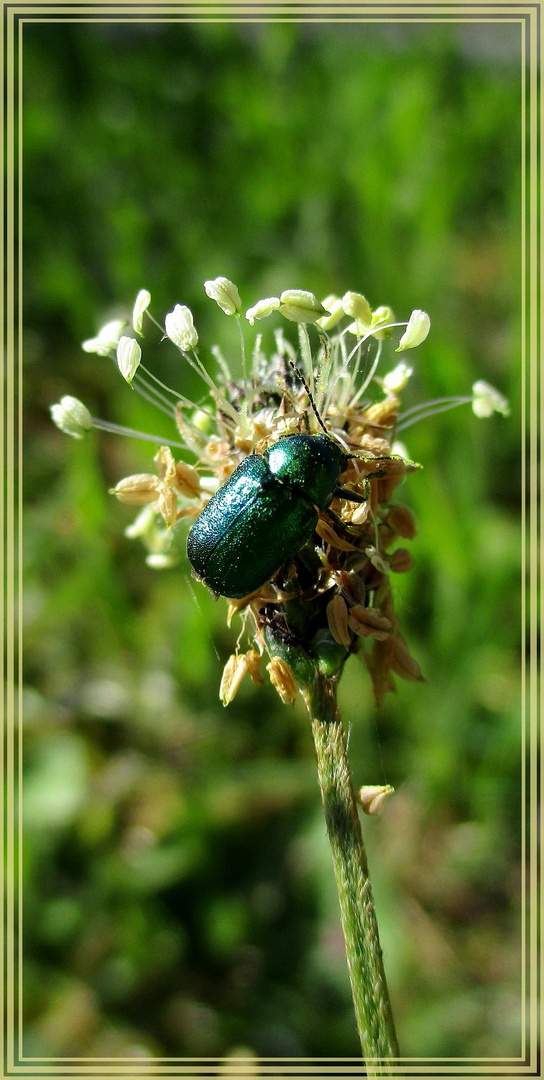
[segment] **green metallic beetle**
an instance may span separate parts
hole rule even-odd
[[[256,591],[272,579],[282,566],[297,554],[313,535],[320,513],[328,509],[335,494],[361,503],[366,497],[338,487],[338,481],[350,458],[328,434],[300,434],[280,439],[262,455],[253,454],[244,459],[204,508],[190,530],[187,541],[188,558],[197,576],[202,579],[214,594],[234,598],[241,598]]]

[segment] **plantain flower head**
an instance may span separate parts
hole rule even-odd
[[[266,654],[265,670],[283,702],[290,703],[320,674],[337,681],[348,656],[357,652],[367,668],[378,702],[395,686],[395,678],[418,681],[422,673],[405,640],[395,606],[396,576],[410,571],[413,559],[406,545],[417,533],[413,513],[397,496],[399,485],[419,468],[397,436],[419,418],[461,403],[471,403],[477,417],[507,411],[506,399],[482,380],[474,385],[472,394],[401,409],[401,399],[414,369],[404,361],[391,365],[396,345],[387,338],[399,334],[398,352],[424,343],[431,325],[427,313],[416,309],[406,323],[398,323],[387,304],[373,309],[363,293],[352,291],[318,300],[312,292],[294,288],[254,302],[244,313],[250,327],[260,322],[249,351],[243,335],[252,333],[240,318],[240,362],[235,369],[215,345],[210,351],[216,365],[205,364],[196,349],[200,339],[189,306],[177,303],[161,322],[150,315],[150,293],[143,288],[134,303],[132,325],[141,337],[144,314],[158,328],[155,348],[176,346],[184,363],[200,375],[204,390],[197,403],[185,396],[182,368],[179,387],[171,391],[143,365],[141,344],[122,333],[126,322],[109,323],[83,348],[115,359],[124,378],[169,417],[171,432],[139,434],[156,445],[152,469],[119,480],[112,491],[120,502],[137,507],[137,517],[126,533],[142,542],[149,567],[168,570],[183,560],[188,529],[227,481],[241,513],[261,514],[272,484],[279,504],[316,523],[301,534],[300,546],[247,595],[228,596],[227,621],[240,620],[238,646],[222,674],[221,699],[228,705],[246,676],[261,683],[260,660]],[[267,466],[273,446],[294,436],[319,436],[310,446],[331,447],[338,479],[323,502],[282,487]],[[115,425],[95,420],[79,400],[66,396],[50,410],[55,424],[78,439],[92,426],[119,431]],[[238,287],[225,276],[204,282],[205,293],[229,316],[242,313]],[[221,516],[226,504],[222,495],[211,550],[222,540],[221,558],[229,561],[229,534]],[[248,457],[259,463],[249,505],[240,495]],[[388,793],[371,787],[366,793],[366,812],[375,813]],[[256,560],[249,529],[247,561]],[[282,536],[273,537],[281,554]],[[389,359],[383,374],[383,351]]]

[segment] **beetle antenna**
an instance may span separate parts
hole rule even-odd
[[[307,383],[301,371],[291,359],[287,360],[295,375],[303,385],[309,400],[312,409],[315,415],[319,425],[325,434],[330,437],[320,416]]]

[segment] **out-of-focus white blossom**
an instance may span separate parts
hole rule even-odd
[[[113,320],[103,326],[95,337],[88,339],[82,343],[82,347],[85,352],[94,353],[103,356],[108,356],[112,351],[116,349],[119,339],[126,324],[125,320]]]
[[[510,408],[507,399],[492,386],[484,380],[478,380],[472,387],[473,396],[472,401],[472,408],[475,415],[479,418],[487,418],[496,412],[508,417],[510,413]]]
[[[90,412],[80,400],[72,396],[67,395],[62,397],[59,403],[53,404],[50,408],[52,420],[59,429],[75,438],[81,439],[87,430],[91,429],[93,422]]]

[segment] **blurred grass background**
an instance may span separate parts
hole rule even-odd
[[[284,708],[269,687],[244,687],[227,711],[217,701],[220,674],[238,633],[225,627],[225,608],[181,570],[159,573],[145,567],[141,548],[122,534],[134,515],[106,493],[121,476],[151,468],[150,446],[94,433],[81,444],[62,436],[49,422],[48,406],[66,392],[79,396],[96,416],[171,435],[105,360],[82,353],[78,344],[110,317],[129,313],[138,288],[149,287],[158,318],[180,301],[192,307],[206,360],[213,342],[238,352],[230,323],[204,294],[201,282],[222,273],[238,283],[245,306],[289,287],[313,289],[319,297],[353,288],[405,318],[415,306],[430,312],[433,333],[415,355],[412,402],[465,392],[482,376],[511,397],[512,417],[478,422],[468,408],[434,418],[407,432],[409,452],[425,469],[407,480],[401,495],[418,517],[414,572],[398,578],[398,601],[406,636],[427,677],[423,685],[402,684],[378,712],[357,658],[348,664],[340,694],[355,782],[392,782],[398,791],[381,819],[363,821],[394,1008],[403,1053],[410,1056],[500,1056],[520,1054],[520,286],[520,48],[515,24],[100,22],[26,24],[23,55],[24,121],[25,506],[24,1051],[31,1056],[222,1056],[241,1046],[260,1056],[358,1055],[332,872],[318,793],[309,727],[302,707]],[[191,397],[202,391],[165,344],[156,352],[156,373]]]

